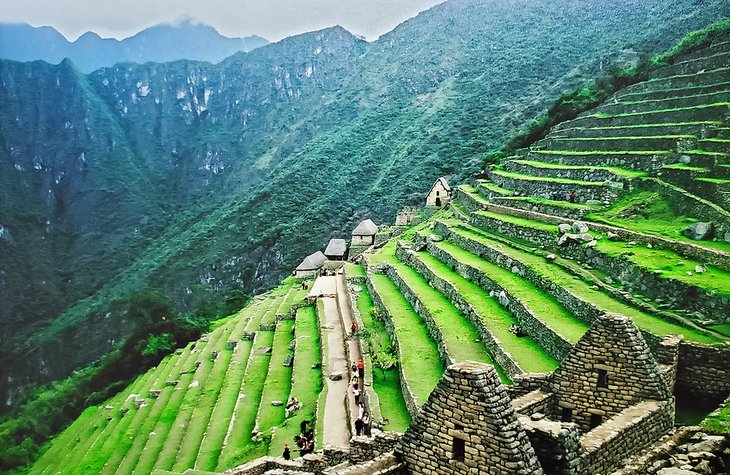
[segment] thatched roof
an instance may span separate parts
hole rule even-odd
[[[377,225],[370,219],[366,219],[358,224],[358,226],[353,230],[352,235],[357,236],[373,236],[377,234],[378,230]]]
[[[320,251],[318,251],[306,257],[302,262],[296,269],[298,271],[307,271],[316,270],[323,266],[327,259],[325,255]]]
[[[441,183],[443,187],[444,187],[446,191],[451,191],[451,189],[448,183],[447,177],[440,177],[435,181],[433,186],[432,187],[432,188],[436,186],[436,184]]]
[[[347,242],[343,239],[331,239],[328,244],[324,252],[325,256],[331,256],[342,257],[346,254],[347,250]]]

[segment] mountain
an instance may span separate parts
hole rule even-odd
[[[0,24],[0,58],[26,62],[40,60],[55,64],[66,58],[70,58],[80,70],[86,73],[121,62],[145,63],[150,62],[166,62],[185,59],[217,63],[239,51],[247,52],[269,43],[256,35],[243,38],[231,38],[220,35],[213,27],[186,21],[178,24],[161,24],[146,29],[131,37],[121,40],[110,38],[102,38],[94,32],[87,32],[72,43],[50,26],[34,27],[27,24]]]
[[[641,1],[609,5],[597,0],[535,1],[451,0],[413,18],[373,43],[365,43],[339,27],[306,34],[232,56],[216,65],[185,60],[162,64],[119,64],[84,75],[69,61],[60,64],[0,62],[0,230],[0,321],[2,325],[2,398],[11,404],[23,384],[60,378],[112,348],[132,330],[123,306],[132,292],[147,288],[161,289],[180,313],[217,313],[228,291],[239,288],[255,293],[271,287],[301,259],[335,235],[346,235],[362,216],[388,223],[401,206],[418,202],[435,178],[445,174],[464,176],[478,169],[483,152],[501,147],[506,139],[550,105],[563,91],[585,83],[613,61],[626,62],[666,49],[684,34],[730,14],[730,6],[721,1]]]

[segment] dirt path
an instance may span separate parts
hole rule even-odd
[[[339,373],[343,375],[343,379],[336,381],[326,378],[328,390],[324,411],[324,423],[323,446],[349,447],[350,431],[348,430],[345,400],[348,389],[349,380],[348,376],[349,372],[344,345],[344,331],[337,305],[336,297],[331,297],[321,297],[324,307],[324,320],[323,325],[329,329],[325,330],[328,343],[327,368],[328,374]],[[329,288],[335,289],[335,277],[320,277],[318,281],[325,279],[332,280],[319,283]]]
[[[348,294],[345,274],[341,273],[336,276],[337,293],[343,326],[345,330],[345,334],[349,334],[353,318],[351,310],[350,301]],[[354,360],[356,363],[362,356],[361,349],[358,338],[354,338],[347,341],[350,358],[350,366]],[[354,396],[350,390],[348,393],[348,401],[351,414],[351,433],[355,434],[354,422],[359,416],[359,409],[355,402]],[[364,390],[363,382],[360,382],[360,389]],[[351,376],[351,370],[347,373]]]

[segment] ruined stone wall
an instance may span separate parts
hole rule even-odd
[[[609,316],[602,319],[591,327],[553,374],[549,384],[550,390],[556,394],[557,411],[572,410],[572,419],[584,432],[592,429],[592,419],[600,417],[604,422],[630,406],[647,399],[664,400],[670,397],[670,392],[646,343],[630,318],[622,316]],[[605,385],[601,380],[601,372],[606,373]]]
[[[676,379],[676,390],[692,397],[704,403],[718,403],[725,399],[730,393],[730,346],[711,346],[685,342],[679,344],[679,361]]]
[[[586,208],[562,206],[548,203],[498,197],[493,197],[492,203],[498,204],[527,211],[544,214],[560,216],[568,220],[580,220],[587,214],[591,212],[591,208]]]
[[[362,464],[376,457],[394,450],[402,434],[391,432],[382,432],[378,431],[371,437],[360,436],[353,437],[350,441],[349,461],[353,464]]]
[[[373,244],[375,240],[375,236],[352,235],[351,242],[351,246],[369,246]]]
[[[571,475],[579,473],[581,458],[580,432],[575,424],[552,421],[545,419],[534,420],[528,417],[521,417],[520,420],[524,427],[534,450],[546,475]]]
[[[409,473],[416,475],[430,475],[434,474],[453,475],[466,473],[484,475],[535,475],[543,473],[534,452],[512,406],[509,398],[493,366],[472,362],[462,362],[449,367],[424,406],[420,415],[414,419],[406,434],[402,437],[396,451],[405,463]],[[459,445],[464,450],[456,450]],[[463,442],[457,445],[457,439]]]
[[[512,378],[512,385],[508,386],[507,390],[511,397],[516,398],[526,394],[534,390],[542,388],[550,377],[550,373],[523,373]]]
[[[543,246],[547,248],[555,248],[558,238],[557,225],[554,232],[543,231],[531,227],[523,226],[487,216],[477,213],[471,214],[471,223],[476,226],[490,231],[520,239],[529,242],[538,246]]]
[[[581,442],[584,452],[580,473],[591,474],[609,473],[621,466],[626,459],[648,447],[670,431],[674,425],[674,398],[667,401],[644,403],[647,407],[651,404],[657,404],[656,410],[650,410],[641,406],[627,410],[628,412],[634,409],[634,413],[623,418],[623,413],[603,426],[583,436]]]
[[[400,347],[396,335],[391,316],[379,295],[369,279],[367,279],[366,284],[374,305],[378,310],[383,318],[384,324],[393,344],[394,349],[399,361],[403,359]],[[420,412],[420,406],[408,383],[407,377],[403,371],[402,365],[397,365],[403,398],[407,408],[413,418]],[[365,262],[366,270],[367,273],[367,265]]]

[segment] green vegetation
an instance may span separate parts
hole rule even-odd
[[[483,216],[487,218],[494,219],[519,226],[557,234],[557,227],[553,225],[546,223],[523,218],[517,216],[505,215],[487,211],[476,211],[475,215]]]
[[[711,433],[725,435],[730,435],[730,398],[723,403],[722,403],[720,407],[712,413],[703,421],[701,425],[704,430]]]
[[[411,421],[402,393],[398,371],[397,367],[392,367],[386,371],[373,367],[373,387],[378,397],[382,417],[389,422],[385,427],[386,430],[404,432],[407,428]],[[372,355],[390,355],[396,355],[381,315],[376,311],[367,288],[363,287],[357,297],[356,305],[368,335],[368,343]]]
[[[395,330],[395,336],[399,344],[401,355],[400,365],[410,388],[419,404],[424,403],[442,375],[444,369],[436,345],[429,335],[425,324],[415,312],[392,281],[387,276],[380,274],[374,274],[369,277],[374,287],[383,300],[392,318]]]
[[[492,173],[499,176],[512,179],[531,181],[535,181],[548,182],[562,184],[568,184],[578,186],[604,186],[604,182],[592,182],[588,181],[563,178],[547,177],[542,177],[509,172],[501,170],[493,170]]]
[[[624,168],[605,166],[588,166],[566,165],[526,160],[516,160],[514,162],[538,168],[572,170],[605,170],[619,176],[630,179],[648,175],[645,171],[624,169]],[[580,140],[578,139],[570,139],[573,140]]]
[[[547,261],[541,256],[506,245],[489,237],[488,233],[462,224],[457,223],[450,227],[451,231],[465,238],[470,239],[494,249],[521,262],[535,272],[541,277],[569,291],[581,299],[594,305],[605,312],[622,314],[632,318],[639,328],[661,336],[680,334],[684,335],[687,340],[702,343],[718,343],[722,340],[709,334],[690,328],[677,325],[627,305],[592,287],[592,283],[583,280],[579,277],[569,273],[558,265]]]
[[[527,337],[518,337],[509,331],[510,324],[518,324],[517,320],[499,304],[497,300],[491,297],[479,286],[463,278],[437,259],[426,253],[420,253],[419,256],[436,275],[449,281],[458,289],[460,294],[473,308],[503,350],[512,357],[525,372],[550,372],[557,366],[557,362],[544,351],[534,339]],[[506,381],[506,375],[502,374],[499,367],[495,365],[504,381]]]
[[[320,367],[312,368],[321,363],[319,326],[314,306],[307,306],[297,310],[295,329],[296,346],[294,356],[294,363],[292,373],[291,396],[296,397],[302,405],[301,409],[283,423],[279,425],[273,433],[268,455],[279,456],[286,442],[293,448],[294,437],[300,433],[300,423],[305,420],[315,422],[317,400],[323,387],[322,372]]]

